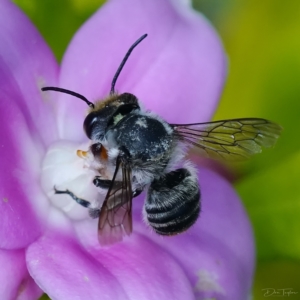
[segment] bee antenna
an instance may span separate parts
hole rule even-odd
[[[50,90],[65,93],[76,97],[86,102],[89,107],[93,108],[95,107],[94,104],[87,99],[82,95],[78,93],[65,89],[56,87],[44,87],[40,89],[43,91],[48,91]]]
[[[122,61],[112,81],[110,93],[111,95],[115,93],[115,85],[118,78],[125,64],[134,48],[143,40],[147,37],[148,34],[145,34],[142,36],[130,47]]]

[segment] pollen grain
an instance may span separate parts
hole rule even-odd
[[[88,154],[88,152],[86,151],[81,150],[77,150],[77,156],[81,158],[86,158]]]

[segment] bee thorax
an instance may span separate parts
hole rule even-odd
[[[130,114],[122,119],[113,129],[113,133],[116,144],[125,147],[129,151],[133,165],[131,166],[134,168],[136,164],[139,169],[143,169],[143,165],[148,168],[149,163],[158,165],[163,165],[163,169],[167,165],[170,156],[169,154],[173,148],[173,136],[167,130],[162,122],[150,116],[139,114]]]

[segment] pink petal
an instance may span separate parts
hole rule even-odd
[[[13,79],[1,62],[0,58],[0,82],[5,84],[0,90],[0,119],[3,120],[0,132],[1,147],[0,148],[1,165],[0,172],[0,208],[1,212],[0,225],[0,248],[18,248],[25,247],[39,236],[42,230],[40,219],[46,212],[48,206],[48,202],[41,190],[39,183],[39,172],[43,150],[42,145],[33,137],[29,133],[29,129],[18,102],[24,101],[18,90]]]
[[[193,288],[187,278],[181,267],[175,259],[166,251],[159,248],[146,237],[137,234],[132,236],[123,243],[119,243],[107,249],[93,250],[92,253],[99,261],[105,264],[116,277],[124,288],[131,299],[194,299],[194,295]]]
[[[39,296],[41,296],[42,292],[34,282],[30,276],[26,268],[24,251],[22,250],[9,251],[0,249],[0,263],[1,267],[0,272],[0,280],[1,284],[0,295],[0,299],[6,299],[29,300],[38,299]]]
[[[169,252],[180,264],[185,271],[192,284],[195,288],[196,294],[199,299],[207,297],[215,297],[220,300],[227,299],[233,300],[246,299],[251,290],[255,259],[255,250],[252,229],[245,211],[237,195],[229,183],[217,174],[207,169],[199,168],[199,180],[201,188],[201,197],[202,209],[200,217],[197,223],[189,230],[185,233],[174,237],[166,237],[162,238],[154,234],[145,232],[145,226],[141,219],[142,199],[135,200],[134,205],[134,227],[136,231],[146,235],[153,241]],[[211,283],[205,285],[205,280]]]
[[[111,248],[95,250],[91,255],[73,241],[56,233],[52,233],[32,244],[27,251],[27,264],[31,275],[47,294],[53,299],[110,299],[118,300],[135,299],[161,299],[194,299],[193,291],[185,275],[172,257],[162,250],[156,256],[156,247],[145,238],[137,236],[124,243],[117,244]]]
[[[36,30],[22,13],[9,1],[0,1],[0,8],[1,15],[0,22],[0,38],[1,42],[0,53],[0,116],[2,123],[0,131],[0,138],[1,142],[0,153],[2,165],[0,171],[0,207],[2,214],[0,221],[0,248],[16,248],[25,246],[38,237],[42,229],[39,219],[39,213],[45,214],[48,203],[40,189],[39,179],[41,162],[46,146],[56,138],[56,127],[51,103],[46,99],[42,98],[40,90],[41,85],[50,84],[56,84],[57,66],[50,51]]]
[[[178,2],[175,7],[174,1],[166,1],[154,0],[150,1],[134,0],[125,1],[113,0],[104,5],[81,29],[74,38],[69,47],[63,60],[60,81],[60,86],[82,94],[92,101],[102,98],[109,93],[111,81],[121,61],[129,47],[144,33],[150,34],[134,51],[119,78],[116,88],[120,93],[127,92],[133,93],[150,109],[164,117],[170,122],[177,123],[186,123],[206,121],[210,119],[218,102],[225,76],[225,59],[222,46],[213,28],[203,16],[194,12],[186,5],[182,5]],[[80,100],[67,95],[58,95],[60,104],[59,111],[60,136],[75,139],[82,139],[82,124],[86,109],[86,105]]]
[[[31,275],[42,289],[53,299],[92,299],[122,299],[126,300],[127,298],[124,292],[106,268],[98,263],[74,241],[67,237],[52,233],[50,236],[43,237],[29,247],[26,256],[28,269]]]
[[[49,101],[49,96],[44,95],[40,90],[41,87],[47,85],[57,85],[58,67],[53,55],[43,39],[25,15],[13,4],[9,1],[0,1],[0,8],[1,15],[0,22],[0,37],[1,43],[0,50],[1,64],[6,66],[16,84],[15,89],[24,96],[18,103],[25,117],[29,127],[36,135],[38,134],[42,142],[48,145],[55,139],[57,134],[53,109],[54,104]],[[5,86],[5,78],[0,78],[1,86]]]

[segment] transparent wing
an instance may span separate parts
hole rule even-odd
[[[122,163],[120,158],[117,159],[116,167],[112,182],[100,211],[98,227],[98,238],[101,245],[108,245],[122,240],[123,236],[128,235],[132,232],[132,199],[131,174],[130,168]],[[122,172],[122,182],[116,180],[119,176],[119,172]]]
[[[172,124],[174,130],[174,134],[181,140],[200,149],[201,154],[214,158],[220,158],[230,160],[234,159],[236,160],[245,159],[254,154],[260,153],[263,147],[270,147],[274,145],[281,132],[282,128],[276,124],[264,119],[254,118],[244,118],[240,119],[223,120],[212,122],[193,124],[185,124],[181,125],[177,124]]]

